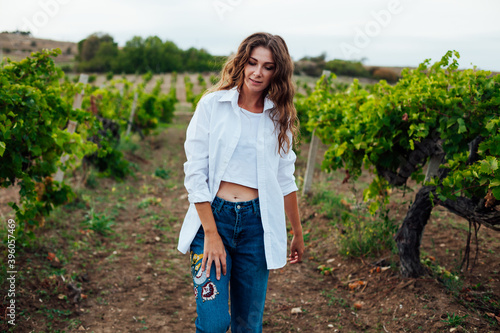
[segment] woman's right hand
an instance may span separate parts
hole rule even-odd
[[[204,272],[206,267],[206,273],[207,279],[210,275],[210,271],[212,266],[212,262],[216,263],[215,264],[216,272],[216,276],[217,280],[220,280],[221,274],[221,268],[223,274],[226,275],[226,253],[224,245],[220,236],[217,231],[205,232],[204,246],[204,250],[201,268]]]

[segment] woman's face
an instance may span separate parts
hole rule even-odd
[[[244,81],[243,90],[253,93],[258,92],[262,92],[270,85],[272,77],[275,71],[275,65],[273,56],[270,50],[262,46],[258,46],[253,49],[250,55],[250,57],[244,68]]]

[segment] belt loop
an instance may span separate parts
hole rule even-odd
[[[257,198],[253,200],[252,199],[253,209],[254,213],[258,213],[258,205],[257,200],[259,199]]]
[[[219,202],[217,206],[217,212],[219,213],[221,210],[225,202],[225,200],[221,198],[218,197]]]

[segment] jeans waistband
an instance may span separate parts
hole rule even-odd
[[[231,208],[238,211],[246,209],[251,209],[255,212],[258,212],[260,209],[259,198],[256,198],[252,200],[247,201],[237,202],[228,201],[216,196],[213,201],[212,204],[217,211],[219,211],[224,208]]]

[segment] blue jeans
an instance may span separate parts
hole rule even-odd
[[[232,202],[216,197],[212,203],[212,209],[218,232],[226,249],[226,275],[221,274],[220,280],[216,280],[216,270],[214,262],[211,268],[210,277],[206,278],[206,270],[202,273],[201,268],[204,246],[204,232],[201,226],[191,245],[191,268],[194,284],[194,290],[197,306],[196,332],[209,332],[213,333],[226,332],[231,325],[231,333],[250,332],[262,332],[262,323],[269,272],[267,266],[264,251],[263,229],[260,214],[260,210],[258,198],[250,201],[240,202]],[[229,313],[229,292],[230,293],[231,317]]]

